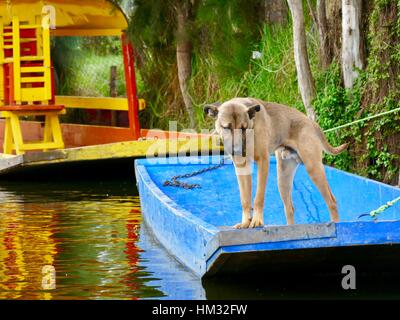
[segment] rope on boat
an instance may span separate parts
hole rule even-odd
[[[335,127],[330,129],[324,130],[324,133],[327,133],[335,131],[340,129],[345,128],[358,123],[370,120],[376,118],[386,115],[398,112],[400,111],[400,107],[395,109],[394,109],[377,114],[360,119],[354,121],[346,124]]]
[[[360,214],[362,215],[358,216],[358,219],[365,216],[370,216],[375,219],[376,219],[378,215],[395,204],[396,203],[400,201],[400,196],[396,198],[379,207],[378,209],[372,210],[371,212],[364,214]]]
[[[377,114],[370,116],[342,125],[335,127],[330,129],[324,130],[324,133],[332,132],[340,129],[348,127],[352,125],[366,121],[368,121],[382,116],[387,115],[398,112],[400,111],[400,107],[394,109]],[[373,219],[377,219],[377,216],[384,211],[392,206],[396,203],[400,201],[400,197],[397,197],[376,209],[364,214],[359,215],[358,218],[359,219],[362,217],[369,216],[373,218]]]

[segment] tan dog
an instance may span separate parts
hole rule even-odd
[[[269,154],[275,152],[277,163],[278,185],[281,197],[284,204],[287,224],[294,224],[294,209],[291,195],[294,175],[299,163],[303,162],[309,175],[321,193],[329,209],[331,220],[335,222],[339,221],[336,199],[332,193],[327,181],[322,161],[323,151],[335,155],[346,149],[348,144],[344,144],[335,148],[328,143],[322,131],[318,125],[296,109],[279,104],[266,102],[252,98],[235,98],[220,104],[205,105],[204,111],[210,116],[216,119],[215,128],[223,140],[225,150],[232,156],[239,184],[242,209],[242,222],[234,227],[243,228],[263,226],[264,199],[269,169]],[[254,214],[251,218],[252,199],[251,180],[251,172],[250,165],[253,158],[258,166],[257,189],[254,204]],[[254,133],[254,139],[249,139],[249,132]]]

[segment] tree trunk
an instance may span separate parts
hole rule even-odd
[[[287,23],[288,15],[288,10],[287,5],[285,0],[264,0],[264,11],[265,21],[270,24],[274,24],[283,25]]]
[[[308,117],[315,120],[315,113],[311,103],[315,96],[315,92],[314,81],[312,76],[307,52],[307,48],[302,1],[296,0],[287,0],[292,15],[293,23],[294,51],[294,55],[297,71],[298,85]]]
[[[191,66],[192,60],[192,44],[189,36],[188,27],[190,8],[190,2],[185,0],[183,1],[178,1],[177,10],[177,26],[176,49],[177,65],[180,88],[184,103],[189,116],[191,129],[196,127],[192,101],[188,91],[188,82],[190,78],[192,70]]]
[[[329,41],[328,30],[328,26],[326,12],[326,4],[325,0],[317,0],[317,17],[318,29],[320,41],[320,51],[321,65],[324,70],[328,68],[331,63],[333,58],[331,49]]]
[[[352,88],[357,77],[358,77],[358,73],[355,68],[361,69],[363,68],[360,51],[360,33],[361,11],[361,0],[342,0],[342,69],[345,88]]]
[[[328,35],[330,48],[333,58],[339,62],[341,59],[342,37],[342,13],[341,9],[342,5],[341,4],[342,0],[329,0],[325,2],[326,8],[326,12],[328,28]]]

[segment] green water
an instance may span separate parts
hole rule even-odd
[[[0,299],[222,299],[226,298],[243,299],[251,298],[266,299],[299,298],[349,298],[382,297],[399,298],[399,282],[382,275],[371,278],[357,278],[357,290],[346,291],[341,288],[341,275],[311,279],[295,279],[284,276],[267,277],[252,275],[246,275],[229,279],[201,280],[180,264],[162,248],[142,222],[139,200],[133,181],[118,180],[103,182],[60,182],[54,183],[0,182]],[[43,266],[51,266],[55,273],[50,288],[43,272]]]

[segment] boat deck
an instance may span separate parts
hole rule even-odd
[[[163,182],[175,175],[189,173],[210,166],[210,164],[195,164],[175,165],[169,161],[169,165],[152,165],[147,167],[147,171],[150,177],[161,191],[181,207],[200,219],[217,227],[231,226],[241,221],[241,207],[239,195],[239,190],[233,164],[228,160],[228,164],[220,168],[189,179],[181,179],[185,182],[200,184],[202,188],[189,190],[162,186]],[[326,174],[333,193],[337,200],[341,222],[352,221],[366,221],[371,219],[367,217],[356,219],[360,214],[368,213],[398,196],[400,192],[398,188],[393,187],[374,181],[366,179],[326,166]],[[295,224],[323,223],[330,221],[328,209],[322,197],[309,177],[304,166],[300,165],[296,173],[293,189],[293,200],[295,208]],[[265,201],[265,225],[286,225],[283,205],[278,191],[275,158],[272,157]],[[393,206],[385,211],[379,216],[377,220],[400,220],[400,206]],[[256,181],[257,169],[254,165],[252,190],[254,199],[256,188]]]

